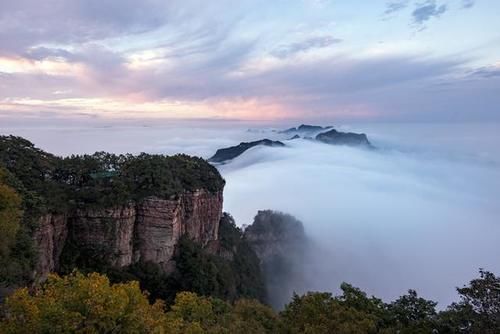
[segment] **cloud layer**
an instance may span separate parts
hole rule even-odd
[[[496,159],[495,165],[481,158],[477,152],[467,155],[463,146],[458,156],[451,145],[472,144],[455,133],[460,127],[432,127],[419,126],[399,128],[407,136],[402,142],[392,141],[402,139],[398,135],[391,139],[388,133],[381,132],[380,141],[372,138],[376,145],[393,149],[372,152],[342,147],[335,147],[303,141],[292,141],[286,149],[260,147],[254,148],[221,169],[227,183],[225,194],[225,209],[231,212],[240,224],[249,224],[257,209],[270,208],[291,213],[303,221],[307,232],[317,247],[316,252],[310,255],[307,268],[309,277],[295,288],[301,292],[305,290],[336,291],[342,281],[350,282],[388,300],[396,298],[410,288],[416,289],[426,297],[439,301],[443,307],[456,299],[455,287],[467,282],[481,266],[496,272],[500,270],[496,255],[500,249],[496,240],[500,227],[497,223],[499,211],[496,201],[500,177],[499,152],[492,143],[483,147],[474,147],[478,151],[489,151]],[[437,151],[416,139],[438,130],[442,133],[432,137]],[[479,138],[495,129],[467,128],[470,137]],[[420,145],[419,153],[407,145]],[[396,144],[406,152],[393,150]]]
[[[239,225],[250,224],[258,210],[273,209],[291,213],[304,222],[306,230],[317,248],[308,260],[307,276],[295,290],[336,290],[342,281],[348,281],[390,301],[412,287],[426,297],[437,300],[444,306],[456,298],[455,288],[474,277],[479,267],[500,273],[498,258],[500,247],[497,239],[500,232],[498,198],[500,186],[500,132],[496,124],[416,124],[377,124],[336,127],[345,131],[366,132],[371,142],[380,149],[374,152],[305,141],[287,141],[287,148],[255,147],[232,162],[219,168],[227,182],[224,196],[225,210],[233,214]],[[219,148],[266,137],[273,139],[287,139],[260,123],[209,121],[173,121],[143,120],[138,121],[66,120],[49,117],[41,127],[39,118],[32,124],[22,121],[0,124],[0,133],[25,136],[43,149],[57,154],[90,153],[103,150],[119,153],[185,153],[209,158]],[[282,129],[297,124],[271,124]]]

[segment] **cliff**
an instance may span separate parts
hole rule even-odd
[[[254,219],[254,223],[245,229],[245,239],[249,242],[259,258],[263,263],[270,262],[273,258],[283,256],[287,254],[292,250],[300,246],[303,242],[305,238],[305,234],[303,224],[293,216],[279,212],[268,210],[263,210],[258,212]]]
[[[20,137],[0,136],[0,169],[4,169],[11,186],[22,198],[22,216],[19,229],[27,237],[12,239],[11,256],[6,262],[12,264],[5,272],[5,281],[28,284],[33,280],[44,280],[50,271],[68,272],[76,268],[83,270],[106,270],[110,268],[120,268],[138,263],[151,262],[167,272],[172,266],[171,260],[178,241],[183,235],[203,245],[217,239],[219,223],[222,213],[222,193],[225,182],[215,167],[203,159],[180,154],[172,156],[142,154],[138,155],[116,155],[103,152],[82,156],[58,157],[37,148],[30,142]]]
[[[214,193],[201,189],[196,191],[183,193],[176,198],[167,200],[154,197],[149,197],[139,202],[131,202],[125,205],[106,209],[79,209],[67,214],[45,214],[39,220],[34,235],[34,241],[38,254],[35,267],[36,280],[44,280],[50,272],[61,270],[61,265],[82,267],[86,264],[92,266],[105,265],[119,268],[142,262],[147,262],[157,264],[166,271],[171,270],[171,261],[176,246],[181,236],[185,235],[203,245],[217,239],[220,219],[222,215],[223,191]]]
[[[268,210],[258,212],[254,219],[254,223],[246,228],[244,234],[244,238],[256,254],[260,261],[260,265],[264,278],[267,291],[266,291],[270,304],[277,309],[281,309],[290,299],[294,292],[304,290],[306,258],[309,252],[309,245],[308,240],[305,234],[303,224],[293,216],[279,212]]]

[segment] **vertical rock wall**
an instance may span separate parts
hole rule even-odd
[[[181,194],[177,199],[168,200],[151,197],[144,200],[139,203],[130,203],[120,207],[97,210],[77,210],[66,215],[55,215],[49,214],[42,216],[39,220],[39,226],[34,235],[35,243],[38,253],[35,276],[39,280],[45,279],[50,272],[58,270],[60,257],[65,244],[70,242],[73,247],[84,249],[91,248],[101,253],[110,266],[122,267],[139,262],[154,262],[167,270],[178,241],[183,234],[198,242],[205,244],[217,239],[219,223],[222,213],[223,196],[222,190],[216,193],[212,193],[205,190],[198,190],[194,192]]]

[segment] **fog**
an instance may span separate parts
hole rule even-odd
[[[97,151],[104,151],[116,153],[131,153],[136,154],[142,152],[164,154],[184,153],[199,156],[206,158],[211,156],[217,148],[237,143],[241,140],[250,140],[260,135],[249,131],[249,124],[238,122],[191,121],[131,120],[118,121],[114,120],[71,120],[65,119],[43,122],[39,121],[29,122],[2,122],[0,117],[0,134],[6,135],[11,134],[27,138],[41,148],[57,155],[86,154],[91,154]]]
[[[392,300],[412,288],[427,298],[437,300],[442,307],[457,299],[455,287],[463,285],[476,276],[479,267],[500,273],[500,207],[499,203],[500,193],[500,127],[495,124],[416,125],[388,124],[338,126],[337,128],[365,132],[378,149],[374,151],[329,145],[303,140],[286,141],[287,148],[254,147],[230,163],[217,166],[226,180],[224,209],[232,214],[239,225],[250,224],[259,209],[272,209],[290,213],[304,222],[306,232],[320,250],[311,257],[307,270],[306,286],[298,286],[296,290],[325,290],[337,292],[341,282],[346,281],[386,300]],[[92,125],[75,127],[62,125],[30,127],[24,126],[0,126],[0,133],[26,136],[44,149],[58,154],[85,153],[101,150],[117,152],[186,153],[208,158],[219,148],[236,144],[243,140],[267,138],[286,139],[262,124],[241,124],[190,123],[186,124],[146,124],[140,127],[121,124]]]
[[[430,154],[416,154],[393,151],[368,151],[344,147],[335,147],[304,141],[292,141],[289,148],[281,150],[261,147],[252,150],[233,163],[222,167],[222,172],[227,181],[225,209],[232,213],[238,222],[247,224],[258,209],[269,208],[291,213],[304,222],[306,231],[322,252],[313,258],[314,262],[310,267],[309,289],[336,291],[341,281],[347,281],[385,299],[394,299],[410,288],[416,289],[425,296],[447,304],[457,297],[453,287],[462,285],[475,276],[478,268],[482,267],[499,272],[500,233],[498,196],[500,183],[499,167],[490,163],[443,159]]]

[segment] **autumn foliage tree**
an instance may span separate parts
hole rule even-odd
[[[32,294],[25,288],[17,290],[6,302],[6,315],[4,320],[0,325],[0,333],[162,333],[165,325],[164,305],[161,301],[150,305],[146,294],[141,291],[137,282],[133,282],[112,285],[106,277],[95,273],[85,276],[79,273],[74,273],[62,278],[56,275],[50,276],[46,284],[41,288]]]
[[[19,289],[5,302],[3,319],[0,323],[0,334],[33,333],[157,333],[180,334],[215,333],[240,334],[276,333],[278,322],[278,315],[270,308],[253,300],[240,300],[233,305],[216,298],[200,296],[191,292],[180,292],[168,311],[162,300],[150,304],[147,293],[141,291],[137,282],[111,284],[106,276],[95,273],[86,275],[75,272],[64,277],[52,275],[42,287],[31,292],[26,288]]]

